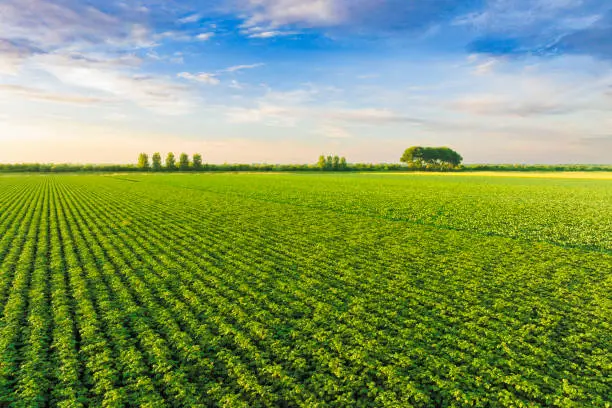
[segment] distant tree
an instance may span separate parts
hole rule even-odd
[[[201,170],[202,168],[202,155],[198,153],[195,153],[193,156],[193,166],[194,170]]]
[[[339,156],[335,155],[334,154],[332,164],[332,168],[335,172],[336,171],[340,169],[340,160]]]
[[[190,165],[189,156],[185,153],[181,153],[179,157],[179,170],[184,171],[190,170],[189,169],[189,163]]]
[[[155,171],[161,171],[162,169],[162,161],[160,153],[157,152],[152,155],[152,170]]]
[[[176,170],[176,161],[174,153],[171,152],[167,154],[165,165],[167,170],[169,171],[173,171]]]
[[[322,170],[324,170],[326,166],[326,160],[324,155],[320,155],[318,160],[317,167]]]
[[[347,162],[345,157],[341,157],[339,167],[340,170],[346,170],[348,167]]]
[[[137,168],[145,171],[150,169],[149,156],[145,153],[141,153],[139,156],[138,161]]]
[[[405,151],[400,159],[400,161],[412,166],[421,167],[424,165],[434,168],[447,166],[456,167],[460,165],[463,159],[461,155],[455,151],[447,147],[428,147],[414,146],[405,150]]]
[[[326,160],[325,169],[328,170],[328,171],[333,169],[333,156],[330,155],[326,157]]]

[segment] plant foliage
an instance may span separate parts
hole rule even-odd
[[[609,180],[545,179],[443,175],[311,174],[290,175],[153,174],[0,176],[0,407],[144,406],[149,407],[311,407],[508,406],[610,407],[611,348],[612,189]]]

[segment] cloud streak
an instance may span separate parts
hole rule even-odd
[[[203,83],[209,85],[219,85],[220,81],[216,76],[216,74],[206,73],[200,73],[194,74],[186,72],[182,72],[178,74],[177,73],[177,77],[185,79],[192,81]]]
[[[16,85],[0,84],[0,99],[2,96],[15,97],[19,97],[34,101],[50,102],[83,105],[88,106],[111,102],[113,100],[106,98],[92,97],[88,97],[76,94],[64,94],[45,91],[40,89]]]
[[[221,83],[221,82],[218,76],[227,73],[234,73],[246,70],[254,69],[266,65],[262,63],[256,63],[258,64],[241,65],[231,66],[227,68],[220,70],[215,73],[210,73],[204,72],[196,73],[182,72],[177,74],[177,77],[192,81],[198,82],[210,85],[217,85]],[[236,81],[232,81],[231,87],[235,89],[241,89],[240,85]]]
[[[563,54],[585,54],[608,59],[612,58],[612,47],[607,39],[612,35],[612,3],[593,0],[489,0],[484,9],[461,16],[455,20],[456,24],[472,27],[481,35],[468,45],[469,51],[494,55],[540,55],[551,56]]]
[[[194,97],[191,93],[189,88],[158,76],[134,73],[130,66],[120,65],[109,65],[109,61],[101,62],[89,59],[75,59],[62,54],[47,54],[36,57],[35,62],[40,69],[54,76],[58,81],[66,86],[73,87],[84,92],[92,91],[104,96],[111,96],[121,101],[125,101],[134,103],[141,107],[165,114],[178,114],[190,111],[195,104]]]
[[[221,71],[222,72],[226,72],[231,73],[240,71],[245,70],[258,68],[263,66],[266,64],[260,63],[255,63],[257,64],[238,65],[229,67]]]
[[[75,46],[88,47],[104,44],[108,46],[122,45],[136,47],[148,44],[146,40],[147,33],[140,21],[143,17],[137,13],[117,15],[113,15],[96,8],[83,2],[50,0],[5,0],[0,5],[0,38],[8,39],[32,45],[47,51],[70,45],[73,49]]]
[[[260,32],[247,32],[249,36],[257,38],[271,38],[292,33],[277,29],[283,27],[289,27],[305,29],[321,28],[334,29],[335,34],[341,32],[368,33],[416,30],[426,31],[435,25],[449,21],[458,13],[472,10],[480,1],[472,0],[442,0],[417,2],[401,0],[331,0],[248,0],[242,3],[242,9],[246,16],[244,26]]]
[[[458,100],[450,105],[451,108],[468,113],[487,116],[493,115],[504,116],[515,116],[524,117],[546,115],[560,115],[574,111],[576,108],[553,100],[527,101],[516,101],[495,95],[483,95],[481,96],[474,96]]]

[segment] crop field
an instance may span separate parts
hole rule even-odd
[[[302,174],[122,174],[0,177],[0,406],[283,407],[356,407],[507,406],[612,407],[612,179],[492,177],[484,175]]]

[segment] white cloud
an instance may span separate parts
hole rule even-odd
[[[128,101],[145,108],[166,114],[180,114],[188,112],[195,104],[194,97],[189,88],[172,82],[162,77],[149,75],[135,74],[129,66],[115,65],[110,65],[106,62],[86,59],[76,59],[60,54],[46,54],[32,57],[32,65],[52,75],[60,82],[66,86],[75,88],[83,92],[90,91],[106,97],[110,95],[121,101]]]
[[[198,14],[193,14],[188,16],[187,16],[178,20],[179,23],[182,24],[186,24],[193,23],[197,22],[202,19],[202,16]]]
[[[326,93],[337,93],[336,89],[320,89],[313,86],[307,88],[284,92],[270,91],[256,102],[256,107],[246,108],[229,108],[227,112],[229,122],[248,123],[262,123],[269,126],[297,126],[298,122],[311,121],[324,122],[328,128],[335,127],[334,134],[339,138],[341,126],[337,123],[368,125],[381,125],[397,123],[414,124],[421,124],[421,120],[406,116],[392,110],[375,108],[351,109],[344,109],[333,106],[328,106],[324,103],[313,104]]]
[[[514,100],[510,98],[496,95],[477,95],[460,99],[451,104],[451,107],[464,112],[473,114],[482,115],[521,116],[521,117],[545,115],[565,113],[573,109],[561,102],[552,99],[548,100],[541,98],[538,100]]]
[[[229,86],[230,88],[240,90],[244,89],[244,87],[242,84],[235,80],[232,80]]]
[[[252,14],[245,25],[250,26],[255,26],[261,24],[267,24],[271,26],[278,26],[299,23],[303,23],[314,26],[322,26],[334,24],[343,20],[344,16],[345,8],[342,0],[312,0],[308,1],[298,0],[249,0],[248,4]]]
[[[447,106],[456,111],[478,115],[484,115],[514,117],[540,117],[592,111],[604,111],[610,108],[610,103],[605,101],[605,90],[612,82],[609,68],[605,63],[585,57],[559,57],[559,58],[534,64],[530,61],[512,62],[505,60],[504,69],[491,70],[491,66],[498,66],[498,60],[487,60],[473,68],[469,67],[476,74],[489,74],[471,80],[467,79],[465,91],[446,101]],[[580,71],[573,68],[581,67]]]
[[[154,50],[151,50],[146,53],[146,57],[152,60],[157,61],[167,61],[174,64],[183,64],[184,62],[183,54],[180,52],[176,52],[172,55],[161,55]]]
[[[206,73],[198,73],[194,74],[186,72],[182,72],[176,75],[180,78],[207,84],[210,85],[219,85],[220,81],[216,76],[216,74]]]
[[[152,36],[155,41],[161,41],[166,40],[178,42],[206,41],[209,40],[215,36],[215,32],[206,32],[195,35],[182,31],[166,31],[164,32],[158,33]],[[158,44],[150,44],[153,46]]]
[[[498,59],[490,59],[486,61],[479,64],[475,67],[473,72],[477,75],[486,75],[492,73],[495,67],[499,65],[499,63],[500,63]]]
[[[297,33],[290,31],[262,31],[264,32],[253,33],[248,35],[250,39],[251,38],[258,38],[263,39],[292,35]]]
[[[418,119],[410,117],[388,109],[370,108],[366,108],[364,109],[353,109],[331,110],[324,114],[324,116],[333,119],[351,122],[358,122],[366,124],[375,124],[379,125],[389,123],[398,123],[400,122],[418,124],[422,123],[422,121]]]
[[[3,0],[0,4],[0,38],[31,43],[34,47],[44,50],[54,47],[70,45],[73,49],[77,46],[104,44],[130,44],[134,46],[143,45],[143,40],[146,35],[138,21],[139,15],[118,17],[108,14],[83,2],[66,2],[55,0]]]
[[[202,33],[196,36],[196,40],[197,39],[201,41],[206,41],[214,37],[215,33],[213,32],[205,32],[207,33]]]
[[[220,72],[228,72],[230,73],[239,71],[243,70],[252,69],[264,66],[266,64],[260,63],[256,63],[256,64],[231,66],[225,69]]]
[[[18,85],[0,84],[0,100],[3,96],[7,96],[11,99],[17,97],[29,100],[47,102],[64,103],[82,105],[91,105],[103,103],[112,101],[110,99],[106,98],[82,96],[83,95],[50,92],[45,90]]]
[[[188,89],[158,75],[148,75],[141,72],[142,59],[134,55],[139,49],[156,46],[155,39],[169,38],[178,34],[170,32],[155,35],[140,21],[148,11],[126,7],[112,15],[96,8],[85,2],[57,0],[5,0],[0,3],[0,39],[0,73],[14,73],[23,66],[23,74],[15,78],[12,93],[31,100],[86,104],[109,99],[117,103],[130,102],[145,108],[171,114],[188,111],[193,104],[193,96]],[[37,87],[54,90],[48,91],[28,87],[32,77],[37,79]],[[156,54],[148,52],[149,58],[155,58]],[[40,73],[52,74],[46,76]]]
[[[584,5],[584,0],[489,0],[484,10],[467,14],[459,17],[455,20],[455,24],[472,26],[480,30],[495,32],[513,30],[522,30],[532,26],[540,32],[542,22],[554,21],[557,30],[572,29],[582,29],[592,26],[602,17],[598,15],[581,15],[581,9]]]
[[[163,41],[165,40],[177,42],[207,41],[213,38],[216,34],[213,32],[204,32],[196,35],[183,31],[163,31],[165,32],[157,33],[151,37],[156,41]],[[150,46],[156,46],[160,44],[151,43]]]
[[[231,73],[238,72],[243,70],[252,69],[263,66],[264,64],[259,63],[255,64],[245,65],[240,65],[232,66],[222,70],[220,70],[215,73],[205,73],[207,72],[196,73],[182,72],[177,74],[177,77],[189,80],[204,83],[210,85],[217,85],[221,83],[220,79],[217,77],[221,74],[226,73]],[[236,89],[242,89],[242,86],[236,81],[232,81],[230,87]]]
[[[378,74],[365,74],[357,76],[358,79],[375,79],[380,77],[380,75]]]
[[[346,139],[354,137],[348,130],[342,127],[333,125],[324,125],[319,129],[318,133],[328,138],[333,139]]]

